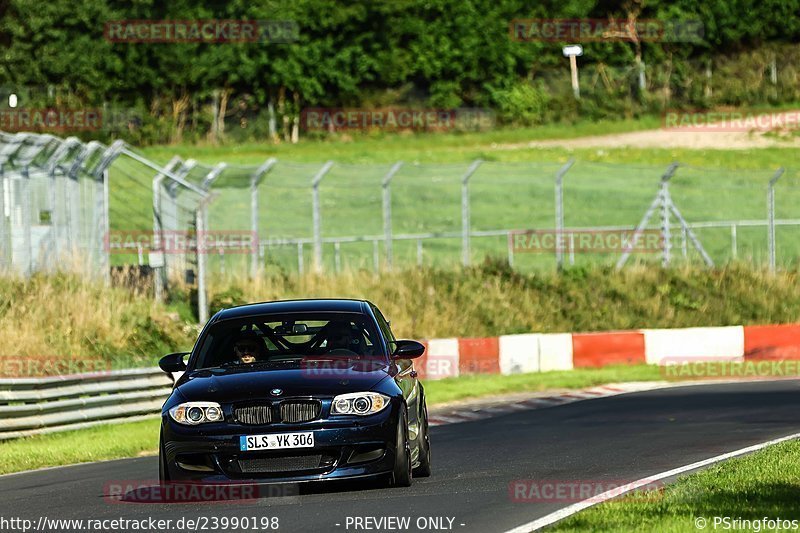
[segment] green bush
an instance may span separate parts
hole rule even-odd
[[[534,84],[526,81],[521,81],[514,84],[509,88],[492,91],[492,98],[497,108],[499,118],[506,124],[529,126],[541,124],[545,121],[550,97],[541,83]]]

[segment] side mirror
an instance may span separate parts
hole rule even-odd
[[[183,371],[187,368],[183,358],[191,352],[179,352],[166,355],[159,360],[159,367],[164,371],[169,373]]]
[[[393,359],[414,359],[424,355],[425,347],[422,343],[412,340],[398,340],[396,343],[396,348],[392,356]]]

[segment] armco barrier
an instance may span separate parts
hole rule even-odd
[[[0,440],[38,434],[82,428],[98,424],[136,420],[157,414],[172,387],[172,379],[157,367],[145,369],[122,370],[80,375],[73,375],[39,378],[0,379]]]

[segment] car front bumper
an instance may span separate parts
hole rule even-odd
[[[206,483],[288,483],[333,480],[376,476],[391,472],[395,463],[398,408],[394,405],[384,412],[361,419],[355,417],[339,420],[322,420],[300,424],[274,424],[267,426],[248,426],[224,423],[195,426],[184,426],[176,423],[168,415],[162,416],[162,454],[167,476],[172,481],[188,481]],[[262,451],[240,451],[240,436],[313,431],[315,444],[313,448],[304,448]]]

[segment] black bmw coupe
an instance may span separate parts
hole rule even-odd
[[[424,344],[410,340],[396,340],[388,323],[376,306],[365,300],[321,299],[257,303],[223,310],[214,315],[204,327],[191,353],[170,354],[161,359],[160,368],[173,374],[182,372],[162,410],[159,468],[160,481],[235,482],[272,483],[379,477],[396,486],[410,486],[413,476],[425,477],[431,473],[431,452],[424,390],[411,360],[424,354]]]

